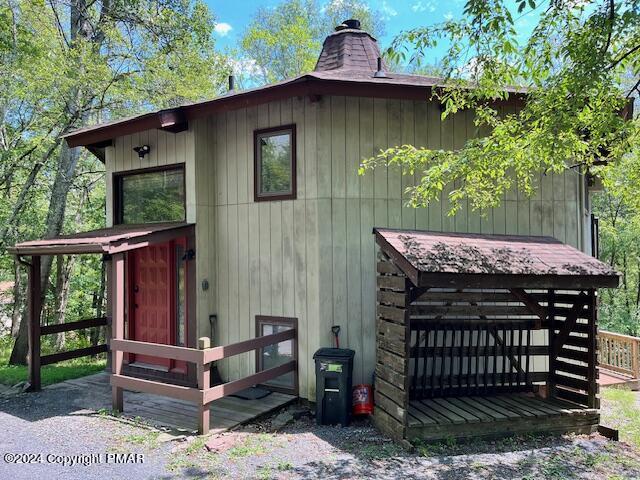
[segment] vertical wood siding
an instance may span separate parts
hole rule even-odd
[[[432,102],[325,96],[319,102],[295,98],[223,113],[192,122],[190,131],[175,135],[152,131],[139,135],[152,146],[152,155],[144,165],[187,161],[187,216],[196,222],[197,302],[198,336],[210,335],[209,314],[218,315],[218,330],[213,342],[224,344],[255,336],[255,315],[293,316],[299,319],[300,396],[313,399],[315,394],[312,355],[318,347],[332,345],[331,325],[341,325],[341,346],[356,349],[354,382],[370,383],[375,363],[376,250],[372,230],[373,226],[448,231],[549,235],[583,249],[583,207],[579,176],[572,171],[562,175],[539,176],[539,190],[531,199],[516,191],[507,193],[501,206],[482,213],[472,211],[466,203],[456,217],[449,216],[447,194],[423,210],[403,206],[403,190],[417,180],[396,169],[380,169],[361,178],[356,174],[359,162],[385,147],[410,143],[436,148],[457,148],[476,133],[472,112],[463,112],[441,123],[439,107]],[[253,202],[253,130],[292,123],[297,125],[297,200]],[[118,139],[107,155],[107,172],[142,167],[131,147],[141,143],[138,134]],[[255,357],[244,354],[221,366],[223,376],[232,379],[253,372]],[[204,279],[211,285],[205,292],[200,286]]]

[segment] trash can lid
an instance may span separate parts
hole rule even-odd
[[[350,349],[334,348],[319,348],[314,354],[313,358],[331,358],[347,360],[353,358],[355,354],[355,351]]]

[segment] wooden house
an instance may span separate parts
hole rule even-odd
[[[358,21],[347,21],[327,37],[314,71],[280,83],[242,91],[231,90],[217,98],[78,130],[65,137],[70,147],[84,146],[105,162],[107,177],[107,228],[101,231],[18,244],[12,251],[22,257],[32,256],[32,277],[38,277],[37,256],[49,254],[100,253],[111,264],[110,319],[112,338],[114,401],[121,407],[121,388],[145,389],[168,395],[181,395],[202,404],[214,397],[258,381],[313,401],[315,397],[313,352],[333,343],[331,326],[341,325],[340,344],[355,351],[354,382],[371,383],[376,372],[376,418],[384,429],[404,438],[415,423],[448,418],[428,407],[418,413],[409,403],[422,398],[431,375],[443,383],[438,399],[452,392],[459,376],[486,372],[477,366],[461,368],[465,359],[488,354],[501,357],[493,375],[511,368],[508,360],[522,343],[487,337],[503,319],[510,335],[526,333],[527,368],[514,391],[556,392],[557,351],[551,355],[556,316],[571,310],[569,295],[579,295],[577,318],[587,318],[568,323],[581,335],[573,369],[586,376],[566,386],[588,397],[589,428],[596,424],[594,383],[595,288],[617,284],[616,275],[591,257],[591,220],[586,179],[578,170],[540,176],[536,193],[531,198],[516,190],[507,193],[500,206],[480,214],[464,206],[456,216],[449,216],[447,191],[427,208],[415,209],[403,205],[403,190],[417,180],[392,167],[359,177],[358,164],[385,147],[406,144],[447,149],[460,148],[468,139],[481,134],[474,125],[472,111],[462,111],[441,121],[441,105],[430,96],[439,79],[385,71],[375,39],[360,29]],[[518,248],[520,235],[544,244],[549,255],[572,253],[559,283],[545,270],[543,283],[533,274],[511,285],[510,281],[472,281],[475,270],[450,271],[446,281],[422,283],[416,270],[384,233],[398,231],[410,237],[424,231],[464,233],[469,244],[501,234]],[[428,324],[430,303],[421,304],[426,286],[439,289],[435,327]],[[514,89],[507,100],[495,104],[504,114],[517,112],[527,98]],[[213,360],[228,388],[209,392],[208,368]],[[425,354],[458,358],[453,365],[440,359],[418,364]],[[415,320],[408,307],[416,301],[427,315]],[[468,316],[489,321],[472,333]],[[547,294],[563,300],[563,306],[553,310]],[[215,347],[196,351],[203,336]],[[454,310],[459,322],[446,327],[445,320]],[[38,295],[32,295],[33,318],[38,318]],[[470,283],[447,283],[458,273]],[[264,337],[281,342],[268,351]],[[453,419],[460,420],[463,408],[455,404]],[[524,409],[531,416],[546,410]],[[493,298],[479,292],[490,287]],[[483,412],[482,422],[494,418]],[[513,387],[513,374],[505,380]]]

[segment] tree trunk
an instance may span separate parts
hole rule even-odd
[[[64,255],[58,255],[56,259],[56,316],[55,323],[60,324],[65,323],[66,315],[66,309],[68,301],[70,284],[70,276],[75,257],[70,257],[65,259]],[[57,333],[55,344],[57,350],[64,349],[66,339],[65,332]]]

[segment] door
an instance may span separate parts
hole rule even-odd
[[[172,295],[173,269],[171,243],[167,242],[162,244],[154,245],[139,249],[132,252],[131,270],[131,294],[130,311],[132,315],[130,338],[137,341],[166,344],[171,344],[173,307]],[[145,355],[137,355],[129,361],[166,370],[171,369],[171,360]]]

